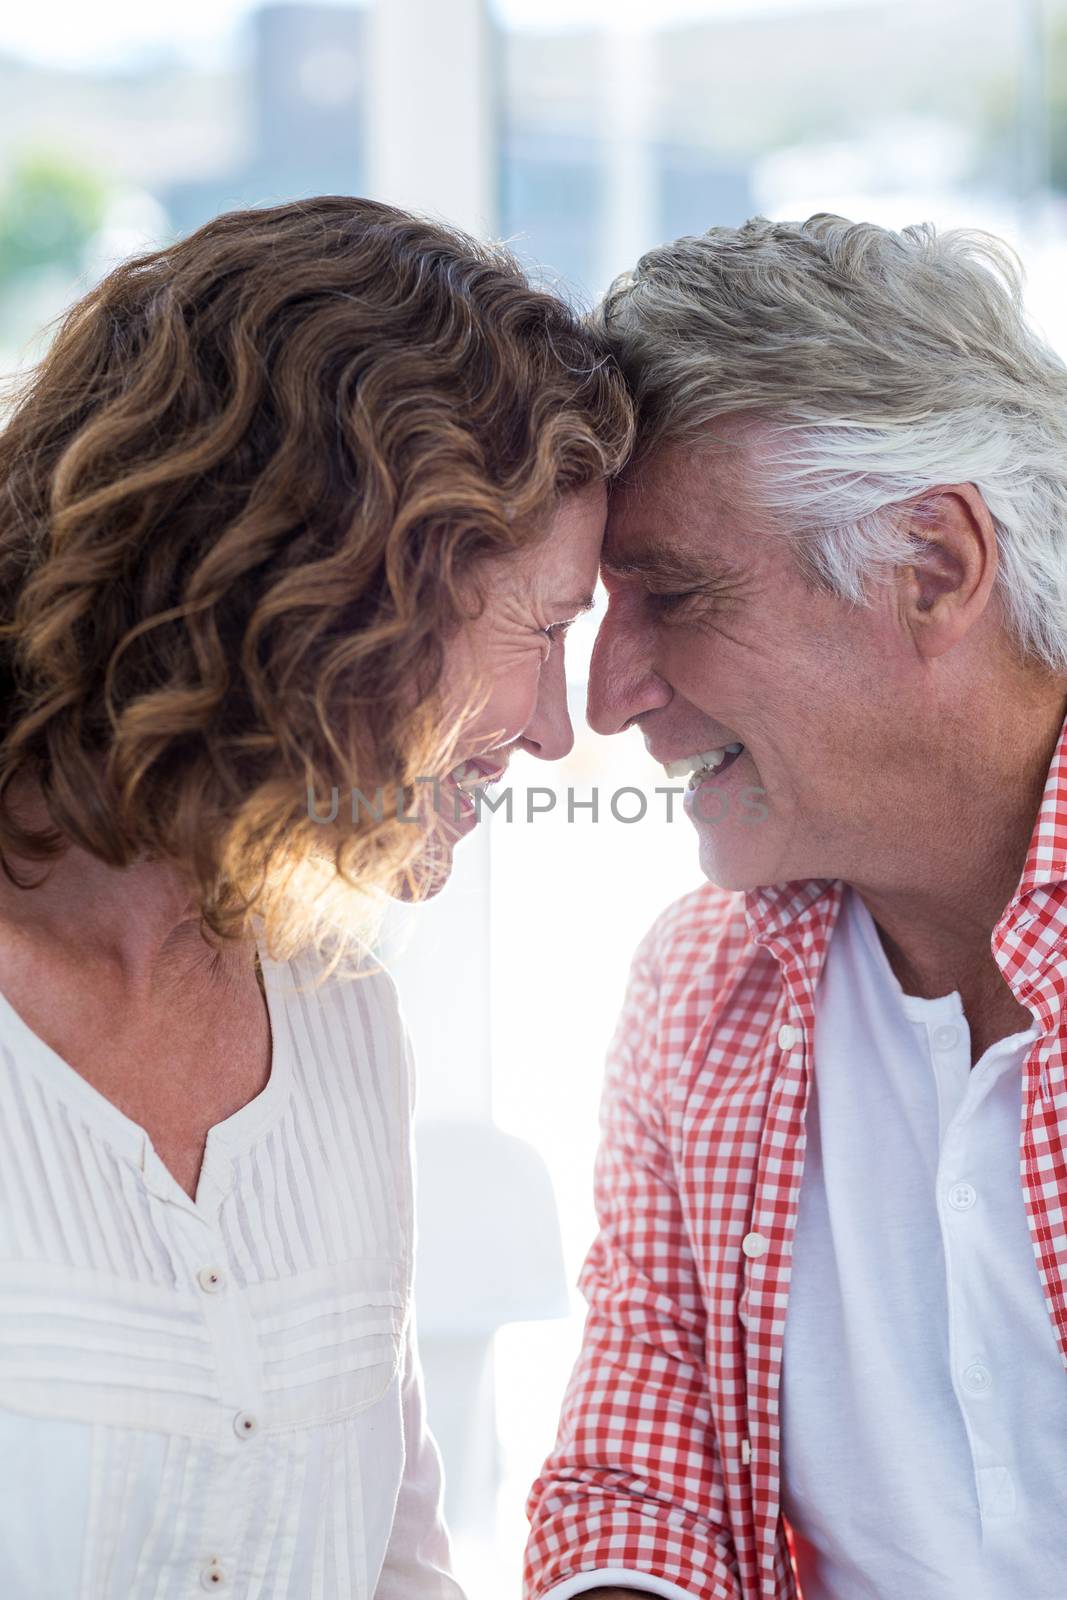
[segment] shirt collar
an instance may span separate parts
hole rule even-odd
[[[1042,797],[1019,884],[1008,909],[1035,889],[1053,885],[1060,885],[1067,881],[1067,719],[1061,729],[1048,771]]]
[[[994,929],[991,944],[994,958],[1016,998],[1035,1012],[1046,1025],[1062,1010],[1062,970],[1067,939],[1067,722],[1065,718],[1051,761],[1019,884]]]

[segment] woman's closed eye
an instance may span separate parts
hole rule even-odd
[[[558,645],[562,647],[567,631],[571,624],[567,621],[554,623],[536,630],[536,637],[540,646],[542,665],[546,664],[552,656],[554,647]]]

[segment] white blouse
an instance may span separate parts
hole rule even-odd
[[[426,1428],[411,1318],[413,1222],[410,1055],[393,984],[384,971],[312,989],[313,962],[273,963],[260,951],[274,1045],[271,1075],[259,1096],[209,1132],[195,1203],[163,1166],[147,1135],[37,1037],[0,995],[0,1594],[13,1600],[187,1600],[206,1591],[256,1600],[459,1600],[440,1512],[441,1464]]]

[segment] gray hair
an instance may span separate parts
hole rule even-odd
[[[1029,327],[1022,305],[1021,267],[1009,247],[989,234],[959,230],[941,233],[927,223],[895,232],[821,213],[802,223],[774,223],[762,218],[678,240],[643,255],[634,270],[615,280],[594,316],[630,382],[639,410],[638,461],[663,445],[696,442],[718,418],[749,418],[763,422],[757,491],[762,505],[783,522],[775,531],[792,537],[805,575],[854,604],[868,603],[870,581],[915,553],[906,525],[923,516],[922,494],[952,482],[970,482],[981,492],[995,524],[999,556],[998,589],[1008,633],[1025,657],[1067,672],[1067,367]]]

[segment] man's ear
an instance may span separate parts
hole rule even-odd
[[[971,483],[936,487],[911,503],[906,530],[915,546],[913,558],[899,567],[897,604],[901,623],[907,629],[919,654],[930,659],[942,655],[969,632],[986,610],[996,574],[998,554],[994,523],[981,495]]]

